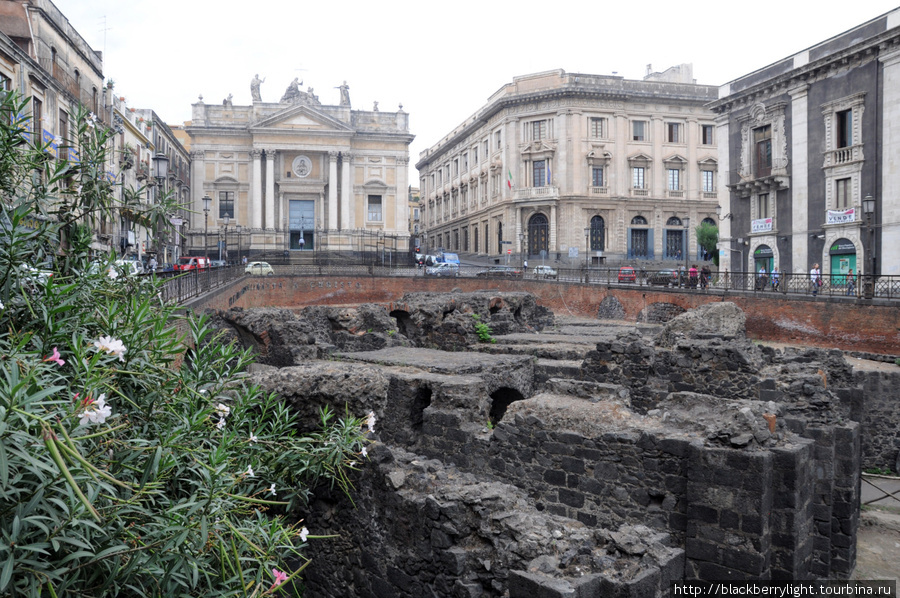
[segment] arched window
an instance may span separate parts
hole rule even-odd
[[[701,224],[708,224],[712,226],[716,226],[716,222],[711,218],[707,217],[708,218],[704,218],[701,222]]]
[[[642,216],[636,216],[632,218],[631,224],[637,226],[646,226],[647,224],[647,220]]]
[[[682,222],[680,218],[673,216],[667,220],[666,225],[667,226],[682,226]]]
[[[528,226],[528,255],[538,255],[542,251],[549,251],[549,221],[545,215],[539,213],[534,215],[529,219]]]
[[[604,220],[601,216],[597,215],[590,220],[590,247],[591,251],[602,251],[605,247],[605,224]]]

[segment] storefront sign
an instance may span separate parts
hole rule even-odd
[[[826,215],[826,224],[838,224],[851,223],[856,221],[855,214],[855,208],[850,208],[845,210],[827,210]]]
[[[773,220],[770,216],[770,218],[758,219],[751,221],[751,229],[752,233],[768,232],[773,230]]]

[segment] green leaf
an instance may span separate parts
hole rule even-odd
[[[4,591],[9,583],[12,576],[15,559],[13,554],[11,554],[7,560],[4,565],[2,572],[0,575],[0,591]]]

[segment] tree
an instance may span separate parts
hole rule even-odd
[[[718,243],[718,227],[708,222],[701,222],[701,224],[695,229],[698,245],[706,252],[713,256],[714,265],[718,266],[719,260],[717,245]]]
[[[250,353],[220,341],[205,319],[178,314],[176,305],[163,303],[157,278],[121,276],[112,259],[92,261],[89,254],[92,219],[124,208],[154,223],[166,209],[135,201],[140,193],[125,193],[123,203],[117,201],[105,147],[111,132],[82,110],[76,116],[75,136],[61,145],[78,152],[79,160],[57,160],[38,139],[31,139],[26,100],[9,93],[0,104],[0,208],[0,537],[0,596],[263,596],[291,588],[304,563],[290,572],[286,561],[303,562],[303,547],[311,536],[298,518],[314,484],[326,481],[350,491],[350,473],[365,454],[365,425],[374,421],[322,411],[320,432],[298,436],[295,415],[276,397],[248,383],[242,373],[251,360]]]

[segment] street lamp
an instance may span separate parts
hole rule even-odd
[[[224,217],[224,233],[223,252],[224,260],[227,264],[228,259],[227,236],[228,228],[230,221],[230,217],[227,213]]]
[[[242,263],[242,225],[237,224],[235,228],[239,238],[239,247],[238,264]]]
[[[205,194],[202,199],[204,205],[203,210],[205,216],[204,239],[204,248],[203,255],[208,257],[208,216],[210,209],[210,205],[212,198],[207,194]]]
[[[684,270],[685,268],[684,276],[687,277],[688,276],[689,252],[689,243],[690,221],[690,217],[684,217],[684,229],[685,233],[684,244]],[[688,286],[688,280],[686,277],[684,284],[686,289]]]
[[[863,209],[866,224],[868,241],[868,247],[866,259],[866,274],[864,282],[863,294],[866,299],[871,299],[874,297],[875,277],[875,237],[874,219],[875,215],[876,201],[873,196],[867,195],[863,200]]]
[[[154,156],[154,177],[157,181],[156,200],[159,205],[161,197],[163,191],[163,185],[167,176],[169,159],[164,153],[159,153]],[[158,227],[158,223],[154,222],[154,235],[156,237],[157,259],[160,249],[161,241]],[[168,255],[164,250],[162,257],[163,261],[168,262]]]

